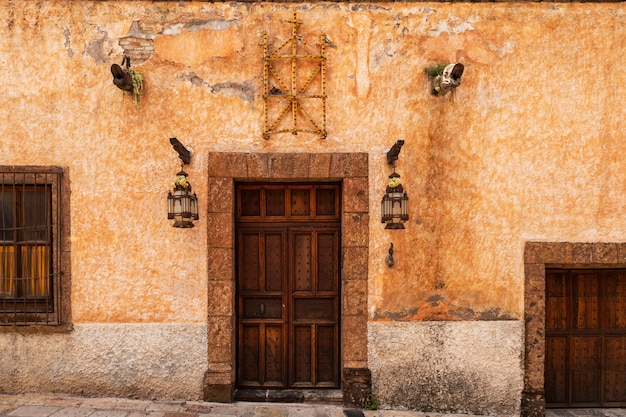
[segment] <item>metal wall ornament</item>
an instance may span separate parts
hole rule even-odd
[[[409,220],[409,214],[408,210],[409,200],[407,193],[404,190],[400,180],[400,175],[395,172],[395,163],[399,156],[400,150],[404,143],[404,140],[398,140],[387,154],[387,163],[393,165],[394,169],[393,173],[389,175],[386,190],[381,203],[381,211],[382,223],[386,224],[385,229],[405,229],[404,223]]]
[[[168,193],[167,199],[168,207],[168,219],[174,220],[173,227],[180,228],[190,228],[194,227],[193,220],[199,220],[198,203],[196,194],[192,192],[191,184],[187,180],[188,175],[183,169],[183,165],[190,163],[190,152],[175,138],[171,138],[170,142],[178,153],[181,160],[181,170],[176,175],[176,179],[171,185],[172,189]]]
[[[130,58],[124,54],[121,65],[113,64],[111,67],[111,72],[113,76],[113,83],[120,89],[132,95],[135,107],[138,108],[143,92],[143,74],[131,67]]]
[[[318,42],[308,42],[305,36],[298,34],[298,25],[302,23],[297,20],[297,12],[293,13],[291,37],[270,52],[267,32],[263,33],[264,128],[263,137],[268,140],[271,134],[288,133],[295,135],[299,133],[310,133],[319,135],[323,139],[327,138],[326,123],[326,54],[327,36],[322,32]]]
[[[464,71],[464,65],[460,63],[451,63],[449,64],[442,64],[432,67],[426,68],[426,72],[429,78],[431,85],[431,94],[438,96],[443,96],[461,84],[461,78]]]

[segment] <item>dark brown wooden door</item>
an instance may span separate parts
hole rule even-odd
[[[546,348],[545,371],[545,392],[547,405],[553,407],[613,407],[626,405],[626,270],[566,270],[548,269],[546,273]]]
[[[238,329],[237,360],[238,388],[335,388],[339,386],[339,273],[340,235],[339,184],[238,184],[237,189],[237,221],[236,228]]]

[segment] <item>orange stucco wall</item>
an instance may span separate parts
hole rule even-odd
[[[525,241],[624,241],[626,237],[626,140],[626,119],[622,104],[626,96],[626,74],[622,67],[626,50],[625,3],[309,3],[291,4],[269,3],[10,1],[0,4],[0,114],[0,162],[6,165],[57,165],[69,167],[71,187],[72,303],[74,323],[207,322],[207,224],[202,214],[212,193],[207,187],[207,152],[369,152],[370,173],[369,320],[428,320],[521,319],[523,315],[523,250]],[[270,43],[285,40],[292,30],[289,20],[297,9],[301,34],[327,34],[327,137],[282,134],[263,140],[262,35],[267,30]],[[165,197],[180,163],[168,140],[175,136],[193,152],[192,163],[185,168],[200,199],[201,218],[193,229],[174,229],[166,218]],[[405,140],[396,169],[411,200],[410,218],[404,231],[387,231],[380,223],[380,202],[391,168],[386,163],[385,152],[399,139]],[[110,68],[126,51],[145,78],[145,93],[137,110],[129,97],[113,86]],[[444,97],[431,96],[424,69],[440,62],[461,62],[466,66],[460,87]],[[396,264],[390,269],[384,260],[393,241]]]

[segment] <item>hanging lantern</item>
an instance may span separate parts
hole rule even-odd
[[[403,223],[409,219],[408,210],[408,197],[407,193],[403,191],[403,188],[400,182],[400,175],[394,172],[389,177],[388,184],[385,195],[383,197],[381,205],[382,223],[386,223],[385,229],[403,229],[405,228]]]
[[[169,191],[167,199],[168,203],[168,219],[175,220],[173,227],[182,228],[189,228],[194,227],[193,220],[199,220],[197,198],[196,194],[191,192],[191,186],[187,179],[187,174],[182,169],[177,175],[176,181],[173,184],[173,192]]]

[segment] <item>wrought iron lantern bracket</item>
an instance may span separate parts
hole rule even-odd
[[[404,190],[400,180],[400,175],[395,172],[395,164],[398,158],[401,148],[404,144],[404,140],[398,140],[387,153],[387,163],[394,166],[393,173],[389,175],[385,194],[383,196],[381,204],[381,222],[386,224],[385,229],[405,229],[404,223],[409,219],[408,207],[409,199],[407,194]]]
[[[171,138],[170,142],[178,153],[181,160],[181,170],[176,175],[176,179],[167,197],[168,209],[168,219],[174,220],[173,227],[180,228],[190,228],[194,227],[193,220],[199,220],[198,203],[196,194],[192,192],[191,184],[187,180],[188,174],[183,170],[184,165],[190,163],[191,153],[175,138]]]

